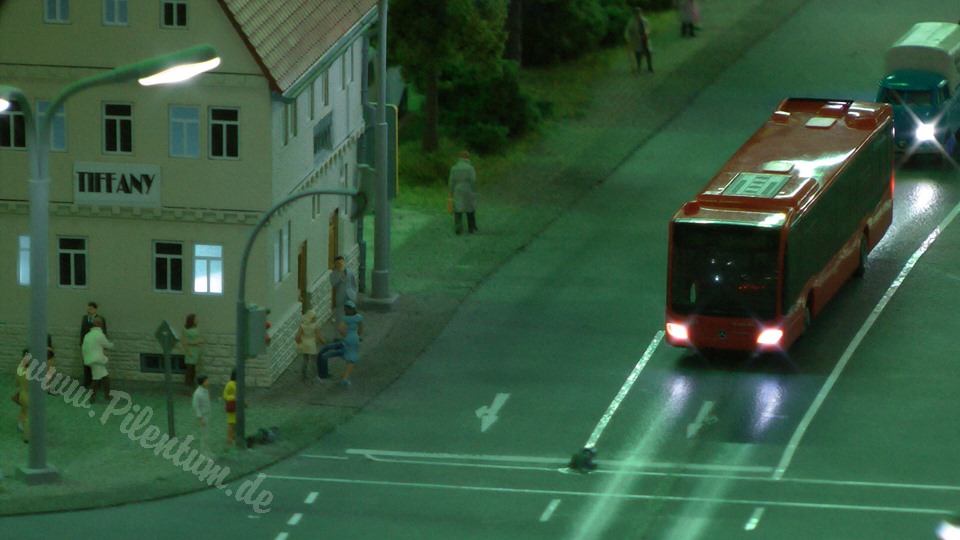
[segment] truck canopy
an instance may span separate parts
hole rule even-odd
[[[960,25],[954,23],[932,22],[915,23],[915,25],[888,49],[885,59],[885,67],[887,76],[899,71],[925,71],[939,74],[948,81],[952,93],[960,84]]]

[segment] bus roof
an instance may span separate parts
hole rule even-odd
[[[811,201],[828,186],[850,157],[868,142],[892,120],[892,109],[886,104],[861,101],[790,98],[782,101],[775,112],[741,147],[716,174],[696,197],[684,205],[674,216],[674,221],[723,221],[766,226],[781,226],[793,214]]]

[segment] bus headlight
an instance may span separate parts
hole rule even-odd
[[[757,338],[757,345],[775,345],[779,343],[783,335],[783,331],[779,329],[764,329]]]
[[[684,325],[676,323],[666,323],[666,329],[667,333],[674,339],[680,341],[685,341],[689,339],[687,329]]]
[[[920,123],[917,128],[915,132],[915,136],[918,142],[925,142],[932,141],[936,140],[935,131],[935,124]]]

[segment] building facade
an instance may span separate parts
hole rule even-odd
[[[355,189],[363,122],[362,84],[367,32],[376,23],[376,0],[0,0],[0,84],[21,88],[36,112],[42,112],[61,90],[73,82],[124,65],[204,43],[213,45],[222,61],[219,68],[179,85],[144,87],[132,82],[93,87],[71,97],[55,115],[50,138],[49,323],[59,369],[74,376],[80,374],[80,322],[89,301],[97,302],[114,346],[108,367],[114,380],[162,380],[162,350],[153,334],[164,320],[179,330],[188,314],[195,313],[205,344],[200,370],[223,382],[235,363],[235,317],[241,254],[254,225],[273,203],[304,189]],[[248,385],[269,386],[295,357],[292,340],[303,308],[313,307],[322,319],[330,317],[329,269],[338,253],[356,270],[359,253],[355,223],[349,221],[353,200],[342,196],[317,196],[298,200],[275,214],[256,239],[247,265],[246,300],[270,308],[271,342],[266,353],[248,363]],[[27,340],[30,293],[29,278],[28,165],[23,112],[14,107],[0,113],[0,285],[5,309],[0,310],[0,367],[12,369]]]

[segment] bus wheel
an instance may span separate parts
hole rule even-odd
[[[868,252],[868,248],[866,235],[863,235],[860,240],[859,255],[859,264],[854,273],[854,275],[858,277],[862,277],[865,273],[865,267],[867,260]]]

